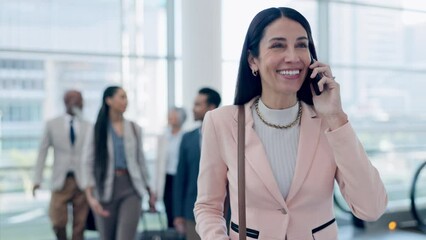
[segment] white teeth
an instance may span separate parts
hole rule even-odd
[[[281,70],[283,71],[279,71],[279,74],[283,75],[287,75],[291,76],[299,74],[300,70]]]

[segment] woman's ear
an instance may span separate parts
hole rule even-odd
[[[111,106],[112,100],[110,97],[108,97],[105,99],[106,105]]]
[[[252,71],[257,72],[258,70],[257,64],[256,63],[255,58],[249,50],[248,53],[248,60],[247,58],[250,67]]]

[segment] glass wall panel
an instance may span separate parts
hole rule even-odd
[[[35,199],[31,195],[33,168],[45,121],[64,113],[63,94],[68,89],[82,90],[84,101],[83,117],[94,123],[100,107],[103,90],[110,85],[122,85],[128,94],[129,102],[126,117],[139,123],[144,131],[144,148],[148,163],[149,170],[152,176],[157,144],[157,136],[166,125],[168,76],[167,66],[170,61],[175,61],[174,57],[167,57],[166,1],[131,1],[103,0],[85,1],[12,0],[0,2],[0,84],[0,239],[54,239],[47,213],[47,209],[50,196],[49,183],[51,174],[52,152],[48,154],[42,187]],[[85,236],[97,235],[89,233]]]
[[[4,49],[35,50],[66,51],[106,53],[112,53],[119,54],[121,50],[121,28],[120,11],[121,9],[119,0],[95,0],[87,1],[83,0],[63,1],[37,0],[38,1],[26,0],[14,0],[12,1],[0,1],[0,48]]]
[[[426,12],[422,12],[422,3],[419,8],[403,9],[410,7],[403,1],[376,1],[365,4],[358,4],[362,1],[353,1],[357,4],[339,3],[331,0],[330,7],[330,63],[337,81],[341,84],[342,99],[346,112],[350,115],[350,119],[374,164],[380,172],[388,191],[391,211],[402,208],[408,210],[409,206],[408,199],[411,181],[414,172],[421,162],[426,159],[426,115],[423,110],[426,99],[422,89],[426,87],[424,80],[426,76],[426,59],[423,44],[426,40],[426,35],[423,29],[426,27]],[[376,7],[382,3],[385,7]]]
[[[137,66],[135,72],[135,81],[133,82],[131,87],[126,88],[128,94],[129,102],[127,117],[135,120],[142,126],[144,133],[144,148],[147,155],[148,161],[153,162],[156,155],[156,138],[164,129],[167,123],[167,67],[167,63],[165,59],[157,60],[145,60],[139,59],[137,60],[133,60]]]
[[[377,6],[375,7],[382,8],[393,8],[406,9],[411,11],[426,11],[426,2],[422,0],[329,0],[329,2],[338,2],[347,4],[352,5]],[[410,15],[412,14],[411,12]]]
[[[13,220],[18,212],[29,213],[36,211],[39,215],[35,214],[27,220],[23,220],[22,224],[27,224],[39,218],[43,219],[42,223],[46,225],[40,236],[50,236],[50,230],[45,210],[49,199],[49,191],[50,167],[52,163],[52,154],[49,154],[44,175],[43,189],[38,196],[37,201],[33,201],[30,196],[33,166],[35,162],[39,143],[45,120],[61,114],[64,110],[62,96],[64,91],[71,88],[82,90],[84,101],[84,117],[94,122],[100,107],[103,90],[107,85],[122,85],[120,74],[121,59],[93,60],[89,59],[51,60],[41,59],[33,61],[42,61],[44,66],[43,72],[45,87],[40,90],[36,89],[22,90],[9,93],[6,89],[2,91],[2,100],[0,104],[2,115],[1,133],[2,157],[0,163],[0,199],[10,203],[14,198],[22,197],[12,209],[0,203],[0,217],[8,220],[1,226],[4,236],[18,234],[14,230],[18,223]],[[129,61],[135,64],[133,71],[135,78],[130,87],[123,86],[128,93],[129,99],[128,111],[125,113],[128,118],[137,122],[144,128],[144,148],[150,173],[154,173],[154,160],[156,152],[158,133],[162,131],[166,123],[167,97],[165,93],[167,81],[166,70],[166,60],[143,60],[139,59]],[[31,209],[36,203],[40,203],[35,209]]]
[[[137,43],[136,46],[137,48],[141,46],[143,47],[143,49],[139,49],[138,53],[149,56],[160,56],[165,57],[167,53],[167,32],[166,23],[167,19],[166,10],[166,0],[157,1],[159,0],[150,0],[144,2],[143,9],[143,13],[138,16],[139,20],[137,25],[140,29],[141,38],[137,38],[142,44]]]

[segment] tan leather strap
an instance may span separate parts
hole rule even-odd
[[[240,105],[238,108],[238,167],[238,193],[239,221],[239,240],[246,240],[246,213],[245,190],[245,133],[245,114],[244,105]]]

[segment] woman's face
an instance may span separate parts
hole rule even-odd
[[[169,125],[175,127],[173,126],[178,126],[180,125],[180,121],[178,112],[175,110],[170,110],[168,116],[168,123]]]
[[[107,104],[110,108],[110,111],[112,111],[120,113],[124,113],[127,107],[127,102],[128,104],[126,92],[123,89],[119,88],[112,97],[107,98],[106,100]]]
[[[264,35],[259,44],[259,56],[256,58],[249,54],[249,62],[251,69],[258,70],[260,75],[262,87],[262,94],[276,94],[295,95],[302,85],[308,70],[310,63],[310,56],[307,33],[300,23],[287,18],[279,18],[270,24],[264,31]]]

